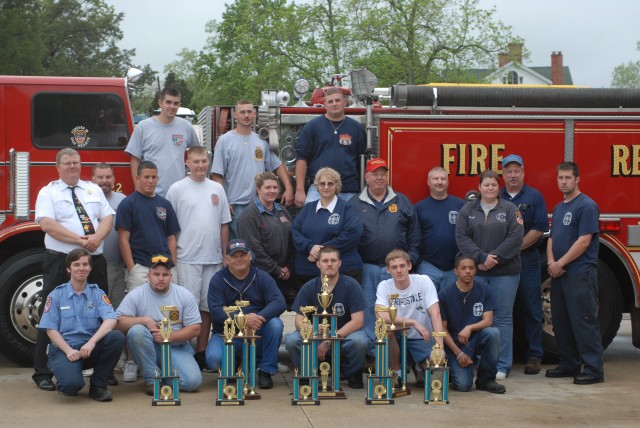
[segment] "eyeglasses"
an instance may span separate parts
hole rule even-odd
[[[77,167],[81,165],[81,162],[77,161],[70,161],[66,162],[60,162],[59,165],[61,165],[67,168],[72,167],[70,166]]]
[[[154,263],[168,263],[169,260],[168,257],[161,255],[156,255],[151,258],[151,262]]]
[[[334,187],[335,185],[335,183],[333,182],[319,182],[318,185],[318,187]]]

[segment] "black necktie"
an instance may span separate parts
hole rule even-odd
[[[78,186],[69,186],[69,189],[71,189],[72,197],[75,207],[78,216],[82,224],[85,235],[90,235],[95,234],[95,230],[91,220],[89,216],[87,215],[86,211],[75,193],[75,188]]]

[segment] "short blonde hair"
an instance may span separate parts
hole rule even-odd
[[[385,263],[387,267],[388,267],[391,261],[399,258],[404,259],[407,263],[411,263],[411,260],[409,254],[405,251],[399,249],[395,249],[388,253],[388,254],[385,259]]]
[[[319,186],[320,177],[327,177],[335,183],[335,193],[338,194],[340,193],[342,184],[341,183],[341,178],[339,173],[335,170],[329,167],[323,167],[318,170],[315,176],[314,183],[317,189]]]

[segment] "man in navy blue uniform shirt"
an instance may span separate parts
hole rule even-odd
[[[541,262],[538,248],[542,236],[548,229],[547,207],[541,193],[537,190],[524,184],[524,166],[523,159],[518,155],[512,154],[505,157],[502,162],[503,177],[505,185],[500,192],[500,197],[517,205],[524,222],[524,236],[520,254],[522,267],[516,303],[521,309],[524,319],[525,338],[527,347],[525,354],[526,363],[524,370],[525,374],[539,374],[543,355],[542,342],[542,295],[540,291],[541,279]]]
[[[546,378],[573,377],[574,383],[582,385],[604,382],[603,359],[603,351],[598,321],[596,315],[598,289],[597,278],[597,271],[599,236],[599,210],[595,202],[587,196],[580,192],[579,185],[580,180],[578,166],[572,162],[564,162],[558,166],[557,180],[560,191],[564,194],[564,200],[556,205],[553,212],[551,234],[547,247],[548,272],[551,277],[551,309],[559,363],[557,367],[546,371]]]

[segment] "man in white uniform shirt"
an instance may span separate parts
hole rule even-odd
[[[113,227],[113,210],[109,205],[101,189],[93,183],[80,180],[81,162],[79,153],[70,147],[59,151],[56,156],[56,168],[59,174],[59,180],[53,181],[40,190],[36,202],[35,220],[40,226],[45,234],[44,242],[46,249],[43,259],[43,281],[42,300],[46,299],[49,293],[58,285],[68,282],[69,278],[66,270],[65,261],[68,253],[77,248],[83,248],[91,253],[93,267],[87,282],[98,284],[103,291],[108,292],[108,286],[106,260],[103,256],[103,241]],[[47,365],[46,349],[50,342],[46,332],[40,330],[37,337],[34,355],[34,369],[33,380],[40,389],[53,392],[56,388],[52,380],[52,374]]]

